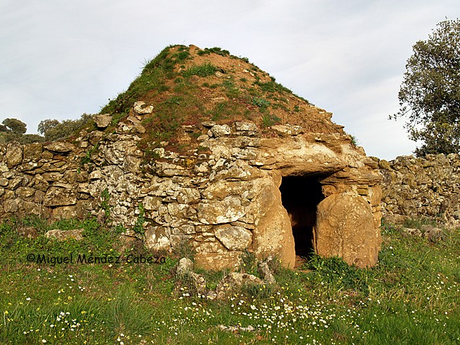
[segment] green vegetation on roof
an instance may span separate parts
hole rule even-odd
[[[144,117],[142,124],[147,130],[140,145],[145,151],[158,146],[159,141],[168,141],[174,145],[175,135],[180,126],[198,124],[205,120],[223,121],[244,120],[252,120],[264,128],[281,122],[291,115],[299,116],[299,106],[309,104],[291,93],[292,91],[278,83],[274,79],[244,58],[239,58],[218,47],[201,49],[191,46],[176,45],[167,47],[152,60],[146,63],[141,73],[131,84],[127,90],[121,93],[102,108],[101,113],[109,113],[120,118],[129,115],[135,102],[142,100],[154,106],[153,114]],[[289,103],[288,98],[297,99]]]

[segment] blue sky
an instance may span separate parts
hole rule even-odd
[[[7,117],[17,118],[28,124],[28,133],[35,133],[39,122],[45,119],[74,119],[85,113],[97,113],[107,101],[126,89],[145,63],[170,44],[193,44],[202,48],[218,46],[238,56],[246,57],[295,93],[332,113],[334,122],[345,126],[347,132],[354,135],[369,155],[392,160],[395,156],[411,154],[416,144],[408,139],[403,126],[405,120],[391,121],[387,117],[398,110],[397,94],[402,80],[406,62],[416,41],[425,40],[440,20],[460,18],[460,2],[456,0],[343,1],[319,0],[188,1],[182,0],[85,0],[73,1],[51,0],[0,0],[0,122]]]

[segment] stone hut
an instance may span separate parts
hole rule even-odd
[[[66,141],[21,145],[14,143],[0,146],[0,217],[22,214],[35,214],[50,218],[97,216],[110,218],[112,224],[122,224],[128,229],[125,235],[139,237],[151,250],[170,250],[185,243],[195,249],[197,264],[212,269],[231,268],[238,264],[244,251],[254,252],[259,259],[271,256],[279,257],[285,266],[293,267],[297,256],[304,256],[313,251],[322,256],[340,256],[348,263],[364,268],[376,264],[380,247],[381,193],[378,163],[366,155],[340,127],[331,121],[331,114],[294,95],[268,75],[244,59],[237,58],[218,48],[201,50],[197,47],[172,46],[167,48],[149,63],[127,91],[112,101],[75,137]]]

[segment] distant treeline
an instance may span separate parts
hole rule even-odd
[[[27,130],[27,125],[20,120],[13,118],[8,118],[2,121],[0,125],[0,143],[5,143],[13,141],[17,141],[23,144],[27,144],[37,142],[51,141],[68,138],[75,134],[84,127],[85,127],[92,118],[92,115],[84,114],[79,119],[73,120],[63,120],[63,121],[47,119],[40,122],[37,129],[39,134],[25,134]]]

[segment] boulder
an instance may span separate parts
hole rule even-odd
[[[317,208],[317,219],[313,234],[314,238],[314,248],[316,253],[325,257],[332,257],[336,256],[341,257],[349,264],[359,267],[369,267],[375,265],[378,259],[378,253],[380,249],[381,240],[379,231],[374,226],[374,221],[370,205],[365,201],[363,197],[356,195],[343,193],[329,196],[320,202]]]
[[[255,209],[253,215],[258,221],[256,228],[253,231],[253,246],[256,254],[259,260],[263,260],[267,257],[275,254],[279,257],[284,266],[293,268],[295,263],[295,246],[290,219],[288,213],[282,204],[280,191],[275,185],[273,181],[268,180],[264,180],[255,185],[257,203],[254,204]],[[260,211],[260,214],[256,213]]]

